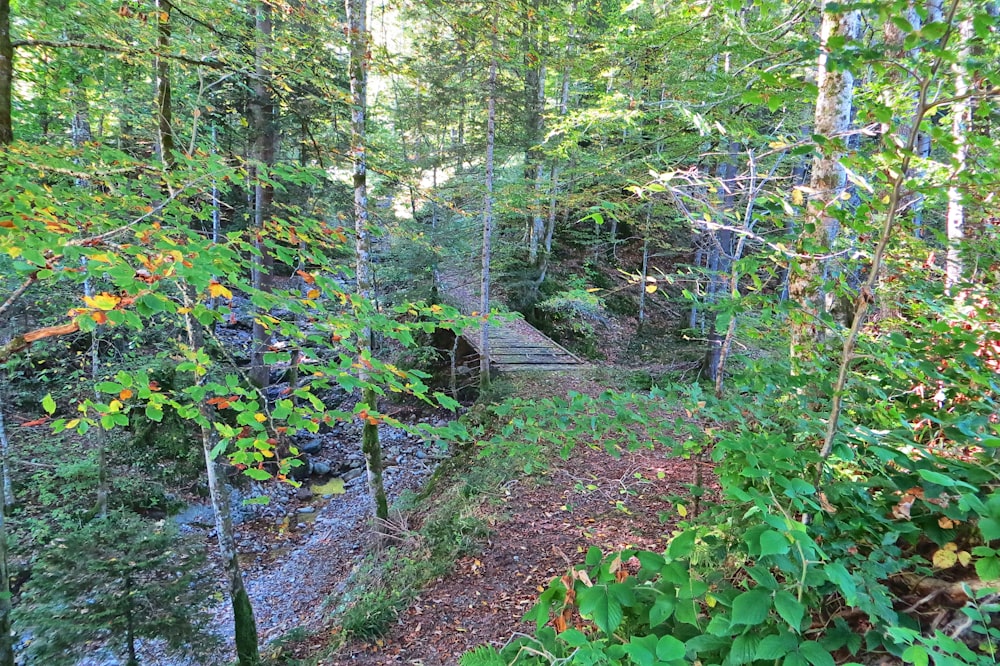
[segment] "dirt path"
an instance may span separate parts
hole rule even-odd
[[[567,461],[560,461],[542,477],[522,477],[507,485],[494,501],[497,515],[503,517],[481,555],[459,559],[452,573],[424,591],[387,636],[377,642],[349,644],[338,656],[319,662],[325,666],[352,664],[370,666],[405,664],[416,666],[453,666],[465,651],[482,643],[502,644],[515,632],[533,632],[533,625],[521,622],[522,615],[532,607],[542,586],[582,560],[589,546],[610,550],[633,546],[662,550],[678,515],[668,496],[686,494],[686,484],[695,483],[694,462],[669,457],[663,449],[634,452],[615,459],[603,451],[585,448],[576,450]],[[531,395],[563,394],[568,390],[591,392],[604,389],[577,376],[548,374],[539,377]]]

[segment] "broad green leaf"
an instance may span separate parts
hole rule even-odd
[[[611,634],[618,628],[622,621],[624,613],[621,605],[615,595],[611,593],[608,585],[596,585],[592,587],[584,587],[577,592],[577,599],[581,616],[593,620],[598,627],[607,634]]]
[[[732,607],[732,618],[731,622],[733,626],[740,625],[755,626],[764,622],[768,615],[771,605],[771,596],[769,592],[758,590],[751,590],[741,594],[734,599]]]
[[[929,662],[929,655],[927,651],[924,647],[917,645],[911,645],[902,653],[901,657],[903,661],[914,664],[914,666],[928,666]]]
[[[57,406],[55,402],[50,393],[47,393],[42,400],[41,404],[43,409],[47,414],[52,415],[56,410]]]
[[[654,666],[657,662],[656,650],[657,648],[657,637],[653,635],[639,637],[633,636],[623,647],[633,663],[639,666]]]
[[[845,602],[850,606],[855,606],[857,603],[857,587],[854,579],[841,562],[831,562],[825,566],[824,570],[828,579],[832,582],[837,585],[844,597]]]
[[[770,661],[782,658],[797,647],[799,643],[799,639],[794,635],[785,631],[784,633],[771,635],[764,637],[759,644],[756,658]]]
[[[650,608],[649,615],[649,624],[650,628],[655,628],[670,618],[673,613],[675,606],[675,601],[674,597],[663,594],[657,596],[655,601]]]
[[[799,631],[805,614],[805,608],[791,593],[785,590],[781,590],[775,594],[774,601],[774,606],[780,617],[786,621],[794,631]]]
[[[666,661],[671,661],[684,659],[686,651],[684,643],[673,636],[665,635],[656,643],[656,657],[661,660]]]
[[[761,534],[760,540],[761,556],[786,554],[790,550],[791,544],[786,536],[775,530],[769,530]]]
[[[688,557],[693,550],[696,538],[696,534],[694,530],[686,530],[672,539],[668,547],[667,554],[669,558],[674,560],[681,559]]]
[[[984,518],[979,520],[978,525],[983,538],[987,542],[1000,539],[1000,520],[993,518]]]
[[[835,661],[828,651],[815,641],[806,641],[799,646],[799,653],[813,666],[836,666]]]
[[[975,567],[977,574],[982,581],[994,581],[1000,579],[1000,557],[993,556],[978,558],[975,563]]]
[[[753,662],[756,658],[758,648],[760,640],[754,633],[740,635],[733,640],[731,649],[729,655],[729,662],[735,665],[748,664]]]

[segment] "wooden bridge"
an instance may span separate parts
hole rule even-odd
[[[502,372],[575,370],[585,368],[589,365],[521,319],[514,320],[495,320],[490,322],[488,331],[491,366]],[[463,336],[477,354],[481,354],[481,326],[466,331]]]
[[[546,336],[518,316],[501,316],[490,321],[488,331],[491,366],[501,372],[580,370],[591,366]],[[466,314],[470,314],[478,309],[479,302],[478,289],[474,288],[471,282],[460,282],[453,277],[449,280],[442,278],[440,282],[444,297]],[[481,326],[466,329],[462,337],[478,358],[481,354]],[[467,354],[463,362],[469,364],[474,360]]]

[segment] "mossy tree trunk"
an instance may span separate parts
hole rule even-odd
[[[367,79],[368,66],[367,53],[368,41],[366,0],[347,0],[345,5],[348,21],[350,62],[349,67],[352,102],[351,119],[351,154],[353,162],[355,233],[356,286],[359,296],[374,308],[375,295],[371,251],[371,233],[367,192],[366,149]],[[388,505],[384,487],[382,459],[377,417],[365,416],[362,437],[362,451],[365,458],[369,488],[375,504],[375,515],[381,529],[388,518]],[[366,368],[370,367],[372,354],[372,331],[366,325],[359,336],[359,379],[367,384],[371,379]],[[365,388],[362,392],[362,400],[367,410],[377,411],[377,395],[373,388]]]

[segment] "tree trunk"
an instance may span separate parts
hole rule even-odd
[[[13,140],[12,117],[13,50],[10,31],[10,0],[0,0],[0,146],[9,145]]]
[[[351,155],[353,159],[354,208],[356,243],[356,283],[359,296],[374,307],[375,295],[371,251],[371,233],[367,192],[366,147],[367,82],[368,66],[367,54],[369,37],[367,27],[367,0],[345,0],[349,31],[351,111]],[[375,513],[380,529],[384,527],[389,514],[383,479],[383,471],[377,419],[366,418],[363,425],[362,448],[366,463],[369,488],[375,503]],[[359,340],[359,380],[368,383],[369,377],[366,367],[372,355],[372,330],[365,325]],[[377,411],[377,395],[373,388],[364,388],[362,399],[368,410]]]
[[[157,146],[160,158],[167,169],[172,169],[175,160],[174,155],[175,141],[172,124],[172,104],[169,59],[157,57],[154,64],[156,80]],[[161,53],[169,53],[171,34],[171,14],[172,6],[168,0],[155,0],[157,28],[157,50]]]
[[[259,655],[257,627],[251,602],[246,591],[239,562],[231,516],[230,496],[214,452],[216,442],[215,433],[211,425],[212,413],[206,403],[202,402],[199,407],[201,417],[200,432],[206,471],[206,479],[215,522],[220,557],[227,580],[229,594],[234,616],[234,638],[239,666],[260,666],[261,660]],[[189,295],[189,291],[186,287],[181,290],[188,313],[184,316],[188,345],[194,353],[201,350],[203,337],[198,329],[199,325],[189,313],[193,303]],[[204,380],[204,375],[195,373],[195,385],[200,386]]]
[[[960,22],[958,40],[959,40],[957,57],[951,67],[955,78],[955,95],[960,99],[952,106],[952,138],[955,148],[953,156],[953,170],[947,194],[946,230],[948,245],[946,257],[945,288],[949,295],[955,296],[955,289],[962,279],[963,265],[961,254],[961,246],[965,233],[965,211],[961,189],[961,180],[967,168],[968,148],[966,137],[971,120],[971,101],[963,98],[969,93],[969,74],[966,67],[971,51],[970,47],[973,31],[971,19],[966,19]]]
[[[849,129],[853,99],[854,77],[847,69],[832,70],[828,65],[828,45],[831,39],[851,41],[857,39],[860,31],[860,12],[856,10],[837,15],[825,1],[820,32],[821,46],[817,74],[818,95],[815,112],[814,133],[829,140],[813,161],[810,183],[811,190],[804,225],[797,245],[807,253],[825,252],[830,249],[838,231],[838,222],[832,210],[838,203],[846,181],[846,174],[839,162],[842,152],[837,146],[843,144],[837,136]],[[800,309],[790,317],[790,353],[794,370],[798,371],[815,358],[825,335],[821,318],[825,311],[823,281],[824,261],[811,257],[798,260],[789,277],[789,297]]]
[[[528,192],[529,234],[528,262],[532,266],[539,266],[539,252],[545,233],[545,218],[543,214],[542,187],[544,176],[543,153],[539,147],[544,131],[545,83],[545,67],[540,50],[545,38],[539,39],[539,0],[532,0],[526,10],[524,34],[524,56],[525,76],[524,82],[525,118],[525,187]]]
[[[13,648],[14,643],[11,628],[11,612],[12,608],[10,582],[8,567],[7,535],[5,518],[9,508],[13,506],[13,489],[10,482],[10,469],[9,448],[3,415],[4,403],[0,391],[0,455],[2,455],[3,474],[0,481],[3,485],[3,500],[0,504],[0,666],[14,666],[15,662]]]
[[[255,20],[256,32],[254,93],[252,98],[251,111],[255,134],[253,175],[254,179],[254,213],[255,245],[258,251],[254,258],[252,281],[255,290],[266,291],[270,286],[270,277],[273,261],[263,241],[268,232],[274,193],[273,186],[264,182],[263,176],[270,178],[270,168],[274,165],[276,149],[275,108],[271,87],[272,77],[266,62],[270,52],[273,28],[271,3],[265,1],[258,3]],[[260,388],[269,384],[269,368],[263,359],[271,340],[270,329],[265,326],[261,317],[256,317],[254,323],[250,373],[251,381]]]
[[[484,320],[481,327],[480,342],[480,388],[485,391],[489,388],[491,380],[490,372],[491,358],[489,343],[489,325],[485,318],[489,313],[491,305],[490,298],[490,281],[493,217],[494,163],[494,149],[496,129],[496,105],[498,65],[496,52],[498,47],[496,38],[497,22],[494,16],[492,27],[492,52],[487,83],[487,123],[486,142],[485,191],[483,209],[481,292],[480,312]]]

